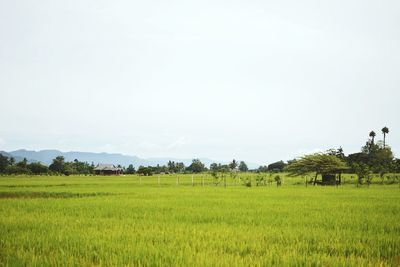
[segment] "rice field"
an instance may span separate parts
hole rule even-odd
[[[352,176],[345,177],[349,183],[338,187],[305,186],[304,178],[289,178],[282,175],[284,182],[282,188],[274,185],[245,187],[237,180],[227,176],[226,188],[224,181],[216,185],[210,175],[167,175],[147,177],[131,176],[110,177],[78,176],[61,177],[41,176],[0,177],[0,266],[400,266],[400,189],[398,184],[388,185],[374,184],[369,187],[356,188]],[[254,179],[255,175],[245,174]]]

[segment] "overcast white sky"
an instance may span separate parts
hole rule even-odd
[[[316,150],[343,146],[346,153],[357,152],[365,142],[370,130],[375,130],[381,139],[381,127],[388,126],[390,130],[387,140],[398,157],[400,153],[400,1],[337,0],[333,1],[310,0],[262,1],[245,0],[237,1],[87,1],[83,0],[63,1],[0,0],[0,150],[29,149],[59,149],[65,151],[115,152],[146,157],[207,157],[220,160],[241,159],[263,164],[280,159],[288,159]]]

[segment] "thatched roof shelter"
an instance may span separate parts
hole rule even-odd
[[[94,173],[98,175],[119,175],[122,173],[123,169],[115,166],[116,165],[110,164],[98,164],[94,169]]]

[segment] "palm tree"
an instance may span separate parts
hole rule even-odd
[[[385,144],[386,134],[390,133],[389,132],[389,130],[386,126],[382,128],[382,132],[384,136],[384,149],[385,147],[385,146],[386,142]]]
[[[376,135],[377,134],[373,131],[372,130],[369,134],[369,135],[371,138],[371,144],[374,144],[374,139]]]

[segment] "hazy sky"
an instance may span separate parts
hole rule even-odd
[[[115,152],[146,157],[207,157],[220,160],[241,159],[263,164],[280,159],[289,159],[309,152],[343,146],[346,153],[357,152],[365,142],[370,130],[375,130],[381,139],[381,128],[388,125],[390,132],[387,139],[396,155],[400,156],[400,1],[335,0],[237,1],[83,1],[40,1],[0,0],[0,150],[29,149],[59,149],[65,151]]]

